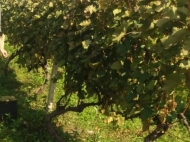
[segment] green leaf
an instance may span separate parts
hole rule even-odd
[[[137,3],[140,5],[147,5],[153,0],[141,0]]]
[[[190,39],[188,39],[184,41],[184,44],[182,48],[181,55],[183,56],[184,55],[188,55],[190,52]],[[185,53],[184,54],[184,52],[185,52]]]
[[[180,111],[184,109],[186,104],[185,103],[185,102],[182,95],[180,94],[176,96],[175,99],[177,103],[177,107],[178,111]],[[181,92],[180,91],[180,93],[181,93]]]
[[[178,9],[177,10],[181,13],[185,14],[187,17],[189,14],[189,9],[183,6],[184,7],[178,7]]]
[[[168,114],[166,117],[166,121],[169,123],[172,123],[173,119],[171,115],[172,114]]]
[[[141,93],[141,92],[144,87],[144,83],[143,85],[142,83],[138,85],[137,88],[137,93]]]
[[[157,84],[157,80],[151,80],[147,86],[147,89],[152,90],[153,90],[156,84]]]
[[[178,19],[179,14],[178,16],[177,11],[177,7],[175,5],[171,5],[169,6],[165,9],[167,12],[168,13],[164,14],[172,19]]]
[[[161,19],[157,21],[156,25],[159,27],[161,27],[165,24],[172,20],[170,17],[165,17],[161,18]]]
[[[122,67],[122,66],[121,62],[117,61],[113,62],[115,63],[111,63],[113,64],[109,67],[112,69],[116,70],[120,70]]]
[[[79,91],[78,94],[77,94],[80,99],[85,99],[85,92],[83,91]]]
[[[177,118],[177,114],[176,111],[173,111],[166,116],[166,121],[170,123],[171,123]]]
[[[116,47],[119,47],[117,49],[117,53],[121,55],[126,56],[126,54],[130,51],[131,47],[131,44],[129,39],[127,39]]]
[[[133,99],[137,97],[137,94],[132,91],[131,92],[127,94],[125,98],[127,103],[131,103]]]
[[[173,32],[174,31],[172,35],[178,42],[179,40],[180,39],[186,35],[187,31],[186,29],[181,29],[183,28],[179,29],[181,28],[173,28]],[[174,41],[174,43],[175,43],[175,42]]]
[[[141,112],[141,113],[140,117],[142,121],[145,121],[149,118],[153,116],[154,112],[152,108],[150,107],[145,107]]]
[[[165,90],[168,92],[170,92],[174,90],[179,84],[181,84],[182,79],[180,74],[176,73],[173,73],[168,75],[167,74],[165,84],[163,88]]]
[[[161,39],[162,43],[165,47],[166,48],[168,48],[176,43],[177,43],[183,39],[187,33],[187,31],[188,30],[184,29],[173,28],[173,34],[165,37]]]

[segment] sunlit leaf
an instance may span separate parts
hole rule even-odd
[[[79,25],[85,27],[90,25],[91,24],[91,20],[89,19],[87,20],[86,20],[80,23]]]
[[[84,11],[85,13],[89,12],[91,14],[97,11],[96,7],[94,5],[90,5],[86,7]]]
[[[94,69],[98,66],[100,62],[96,62],[98,63],[89,63],[89,66]]]
[[[88,49],[88,48],[91,43],[91,41],[89,40],[84,40],[86,41],[82,41],[82,45],[84,49]]]
[[[182,60],[180,64],[180,67],[183,68],[188,68],[186,69],[190,68],[190,61],[188,60]]]
[[[49,7],[53,7],[53,2],[49,2]]]
[[[121,11],[121,9],[114,9],[113,12],[114,15],[116,15],[120,13]]]
[[[117,33],[113,34],[113,41],[119,42],[126,34],[126,32],[119,32],[121,33]]]
[[[113,0],[98,0],[99,7],[102,9],[106,9],[112,1]]]

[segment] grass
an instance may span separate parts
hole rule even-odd
[[[45,106],[47,95],[47,90],[41,94],[36,93],[44,81],[43,74],[35,72],[28,73],[26,69],[18,67],[20,66],[14,62],[15,61],[11,62],[7,77],[4,76],[3,67],[6,60],[1,58],[0,61],[0,88],[1,92],[0,96],[8,95],[12,95],[16,97],[18,101],[18,119],[8,124],[4,122],[0,122],[0,142],[54,142],[53,138],[48,133],[44,126]],[[147,133],[141,134],[141,123],[139,119],[130,120],[126,121],[124,125],[120,126],[120,127],[113,124],[109,124],[104,123],[106,116],[101,115],[98,111],[98,107],[89,107],[81,113],[76,113],[72,112],[62,115],[55,119],[55,123],[60,133],[63,137],[65,141],[70,142],[142,142]],[[170,141],[177,142],[189,142],[190,140],[189,135],[186,129],[182,126],[177,123],[167,133],[156,142],[166,142]],[[55,94],[57,99],[62,93],[62,88],[61,83],[58,82]],[[62,132],[64,129],[64,133]]]

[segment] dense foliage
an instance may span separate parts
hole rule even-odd
[[[188,90],[190,83],[189,56],[190,46],[189,22],[190,2],[183,0],[102,0],[54,0],[50,1],[30,0],[27,1],[23,0],[7,0],[1,3],[3,7],[3,30],[8,37],[8,42],[18,48],[19,63],[30,70],[45,65],[49,59],[55,59],[59,67],[65,68],[64,79],[64,85],[65,95],[64,99],[71,95],[77,95],[79,101],[79,105],[86,99],[90,97],[95,96],[102,107],[101,112],[108,114],[112,114],[113,120],[121,121],[125,118],[141,117],[145,131],[149,126],[149,119],[154,118],[158,125],[169,124],[177,118],[178,114],[183,118],[186,110],[185,104],[181,100],[188,100]],[[117,115],[122,116],[118,119]]]

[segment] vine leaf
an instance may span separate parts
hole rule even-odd
[[[180,67],[183,68],[190,68],[190,61],[188,60],[182,60],[180,64]]]
[[[157,84],[157,80],[151,80],[148,85],[147,87],[149,90],[153,90],[154,86]]]
[[[53,7],[53,2],[49,2],[49,7]]]
[[[186,15],[189,15],[189,10],[185,7],[178,7],[178,9],[177,10],[182,13]]]
[[[113,12],[114,16],[115,15],[119,14],[122,10],[120,9],[114,9]]]
[[[137,87],[136,91],[137,89],[137,93],[139,93],[143,90],[144,86],[143,82],[142,84],[141,82]]]
[[[171,20],[170,17],[163,17],[162,19],[158,20],[156,24],[158,27],[162,27],[163,25]]]
[[[96,62],[98,63],[89,63],[89,66],[94,69],[96,69],[100,63],[101,62]]]
[[[91,20],[89,19],[87,20],[86,20],[80,23],[79,25],[85,27],[89,26],[91,24]]]
[[[190,51],[190,39],[188,39],[184,41],[184,44],[182,48],[182,51],[186,51],[187,53],[187,55]],[[182,55],[184,55],[183,52]]]
[[[94,7],[96,6],[90,5],[86,7],[84,11],[86,13],[90,12],[89,13],[91,14],[97,11],[98,10]]]
[[[142,121],[145,121],[152,116],[154,112],[152,108],[150,107],[145,107],[141,112],[140,119],[141,117]]]
[[[125,28],[121,30],[117,29],[119,30],[117,31],[112,35],[114,43],[115,42],[119,42],[126,34]]]
[[[165,86],[162,88],[168,92],[170,92],[176,87],[180,84],[181,84],[181,75],[180,75],[176,73],[171,73],[173,74],[168,74],[170,75],[166,76]]]
[[[123,67],[122,66],[121,62],[117,61],[115,61],[110,67],[112,69],[119,70]]]
[[[84,40],[86,41],[82,41],[82,45],[84,49],[88,49],[88,48],[91,43],[91,41],[89,40]]]

